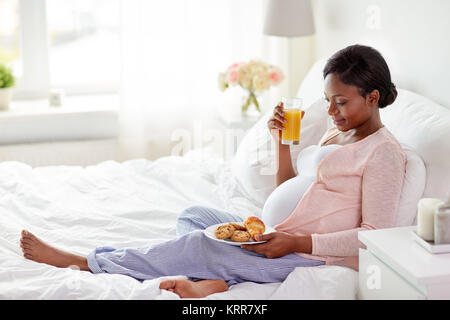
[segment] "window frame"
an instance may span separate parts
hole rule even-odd
[[[25,0],[19,0],[18,11],[19,16],[20,48],[20,57],[22,68],[22,73],[19,77],[14,93],[15,98],[23,99],[42,98],[48,96],[50,85],[48,41],[48,36],[46,20],[46,0],[33,1]]]

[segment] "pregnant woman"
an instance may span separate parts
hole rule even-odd
[[[25,258],[59,267],[77,266],[80,270],[95,273],[110,273],[127,275],[139,280],[153,279],[164,276],[185,275],[189,280],[169,280],[161,282],[160,288],[169,290],[183,297],[204,297],[212,293],[225,291],[230,285],[246,281],[262,283],[283,281],[296,267],[315,266],[334,264],[357,268],[358,249],[362,246],[357,237],[357,231],[393,227],[404,179],[406,158],[398,142],[381,122],[379,110],[393,103],[398,93],[391,79],[389,68],[380,53],[371,47],[355,45],[340,50],[329,59],[323,71],[325,90],[324,97],[328,104],[328,112],[335,126],[326,132],[317,146],[308,147],[302,151],[297,162],[297,177],[292,166],[289,145],[280,144],[280,136],[285,122],[283,104],[276,106],[272,117],[268,122],[268,127],[277,143],[277,153],[279,168],[276,176],[278,186],[266,201],[262,216],[266,223],[273,225],[276,231],[259,237],[264,243],[239,247],[223,244],[206,237],[202,230],[213,224],[243,220],[239,216],[212,208],[197,206],[188,208],[180,213],[177,225],[178,238],[154,246],[138,248],[124,248],[98,247],[85,257],[62,251],[45,243],[29,232],[22,230],[21,245]]]

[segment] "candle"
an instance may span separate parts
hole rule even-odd
[[[434,241],[434,214],[437,206],[444,202],[439,199],[431,198],[423,198],[419,200],[418,207],[417,228],[417,232],[420,237],[425,240],[430,241]]]
[[[434,223],[435,244],[450,244],[450,195],[449,199],[446,204],[442,204],[437,207],[435,212]]]

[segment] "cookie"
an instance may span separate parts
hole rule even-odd
[[[247,231],[237,230],[232,234],[231,239],[232,241],[239,242],[246,242],[250,240],[250,235]]]
[[[239,224],[237,223],[231,222],[228,224],[230,224],[234,227],[235,227],[236,230],[240,230],[245,231],[247,230],[245,226]]]
[[[235,230],[234,226],[233,226],[230,224],[225,224],[227,225],[222,225],[216,228],[214,232],[215,235],[217,239],[225,239],[230,238]]]

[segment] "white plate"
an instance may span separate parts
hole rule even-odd
[[[215,236],[214,232],[217,227],[228,224],[228,221],[227,223],[223,223],[217,224],[210,226],[204,230],[205,235],[210,238],[216,241],[231,245],[239,246],[243,244],[255,244],[267,242],[268,241],[254,241],[251,237],[250,241],[244,242],[237,242],[233,241],[230,239],[217,239]],[[267,226],[265,231],[264,234],[266,234],[277,231],[274,228]],[[234,223],[242,225],[242,222],[234,222]]]

